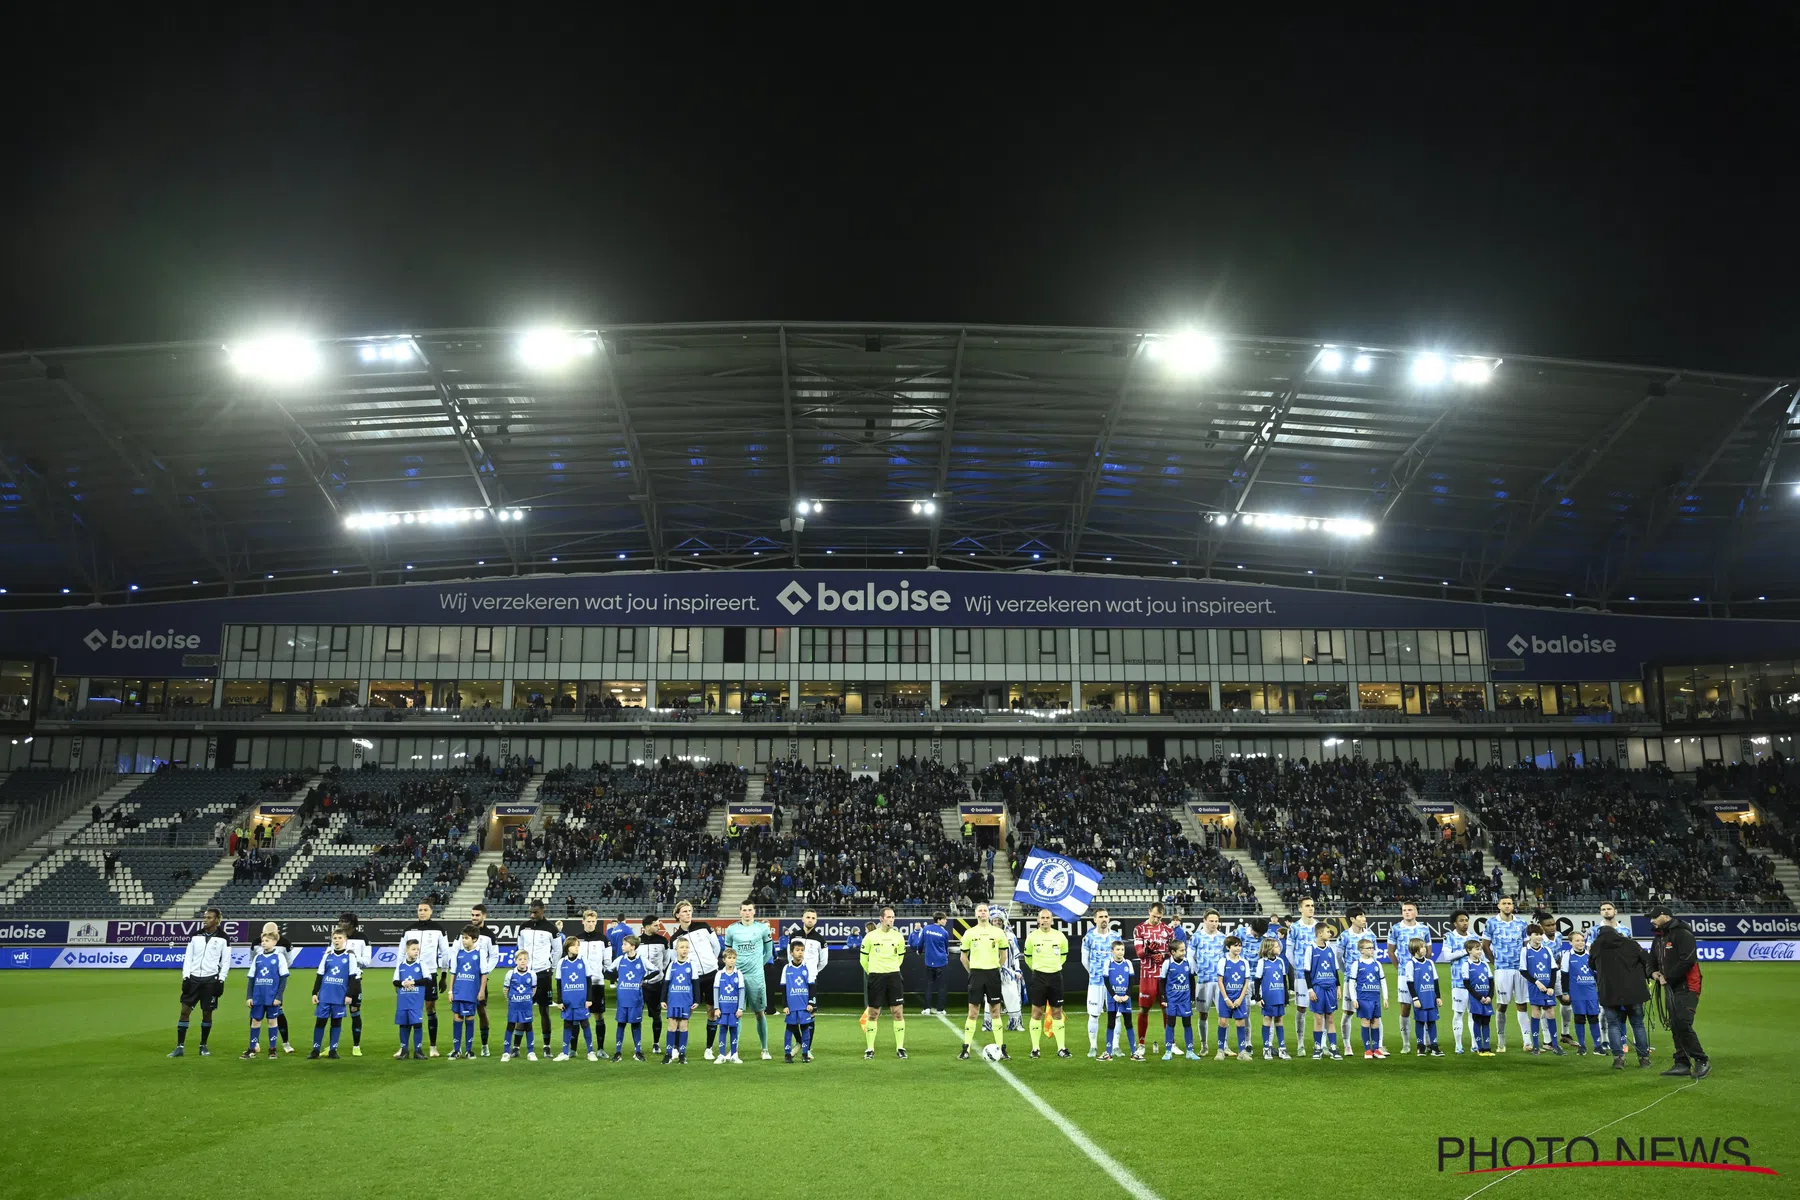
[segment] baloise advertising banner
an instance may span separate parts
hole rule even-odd
[[[0,613],[0,647],[54,654],[59,673],[165,677],[209,674],[216,668],[187,665],[183,658],[221,654],[222,629],[228,624],[871,626],[993,627],[1478,629],[1486,632],[1489,657],[1521,662],[1520,679],[1635,678],[1644,662],[1800,656],[1800,623],[1639,617],[1207,581],[1157,580],[1038,572],[878,571],[873,572],[767,570],[551,576]]]

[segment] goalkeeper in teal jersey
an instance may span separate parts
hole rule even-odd
[[[773,963],[774,938],[769,925],[756,921],[754,904],[746,902],[740,906],[740,919],[726,929],[720,939],[722,947],[733,950],[744,981],[742,1005],[745,1010],[754,1012],[762,1057],[766,1060],[773,1058],[768,1049],[768,1032],[766,1016],[768,1007],[766,966]]]

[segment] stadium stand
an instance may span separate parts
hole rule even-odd
[[[1259,897],[1241,869],[1217,850],[1188,841],[1168,807],[1190,791],[1185,781],[1163,763],[1145,758],[1125,758],[1103,766],[1072,757],[1053,757],[1034,762],[1019,757],[987,768],[975,778],[981,796],[1005,801],[1012,824],[1008,847],[1015,876],[1022,867],[1024,854],[1031,848],[1047,848],[1087,862],[1103,871],[1099,902],[1142,905],[1158,899],[1181,913],[1214,905],[1255,912]]]
[[[992,874],[974,848],[946,836],[940,812],[969,797],[966,782],[943,765],[908,757],[876,775],[788,762],[771,763],[763,796],[777,806],[777,822],[772,828],[747,832],[740,837],[735,870],[752,874],[750,896],[760,904],[811,905],[826,913],[864,911],[885,903],[913,915],[949,905],[965,907],[993,896]]]
[[[303,781],[279,771],[205,770],[163,768],[104,813],[97,804],[89,824],[69,839],[70,845],[217,846],[216,825],[258,802],[290,793]]]
[[[702,915],[715,913],[726,859],[724,842],[707,830],[714,809],[745,795],[747,772],[724,763],[703,767],[672,760],[617,768],[601,763],[584,769],[560,768],[547,773],[538,793],[540,801],[558,811],[535,836],[523,828],[506,846],[504,863],[486,890],[491,915],[499,919],[522,915],[530,901],[542,899],[551,910],[567,916],[590,904],[610,913],[629,900],[638,909],[649,903],[664,911],[679,897],[689,898]]]
[[[155,917],[188,890],[220,857],[216,849],[163,849],[64,846],[51,851],[0,891],[0,912],[16,917],[76,915],[99,918]]]

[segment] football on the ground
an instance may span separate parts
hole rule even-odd
[[[1000,1061],[1002,1054],[1002,1049],[998,1044],[990,1043],[982,1049],[981,1053],[987,1059],[991,1061]]]

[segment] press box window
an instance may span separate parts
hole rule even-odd
[[[1040,655],[1054,656],[1056,652],[1056,632],[1052,629],[1039,629],[1038,634],[1038,646]]]
[[[492,655],[492,643],[493,627],[475,627],[474,635],[473,653],[479,655]]]
[[[1450,634],[1452,656],[1456,658],[1467,658],[1469,654],[1469,645],[1468,630],[1453,630]]]
[[[248,626],[243,628],[242,635],[242,653],[246,656],[257,656],[260,652],[262,626]]]
[[[758,630],[758,655],[772,655],[776,653],[776,630],[771,627],[763,627]]]
[[[952,639],[953,647],[953,655],[961,657],[968,657],[971,653],[971,630],[964,628],[953,629]]]
[[[1372,658],[1381,658],[1385,656],[1385,641],[1383,631],[1375,630],[1366,631],[1367,653]]]
[[[690,629],[686,627],[679,627],[671,630],[671,653],[678,655],[688,655],[690,651]]]
[[[349,626],[332,626],[330,630],[329,645],[329,652],[333,654],[347,654],[349,647]]]
[[[528,653],[535,654],[547,654],[548,627],[530,627],[528,633]]]
[[[1229,631],[1229,652],[1234,660],[1247,659],[1248,655],[1248,630],[1234,629]]]
[[[635,628],[620,628],[617,637],[618,656],[621,660],[635,658]]]
[[[1092,636],[1093,654],[1097,657],[1110,657],[1110,632],[1106,630],[1094,630]]]
[[[396,626],[388,626],[385,630],[384,652],[388,655],[399,655],[403,653],[404,645],[404,627]]]
[[[1190,629],[1176,630],[1176,639],[1177,655],[1183,657],[1193,657],[1196,653],[1195,632]]]

